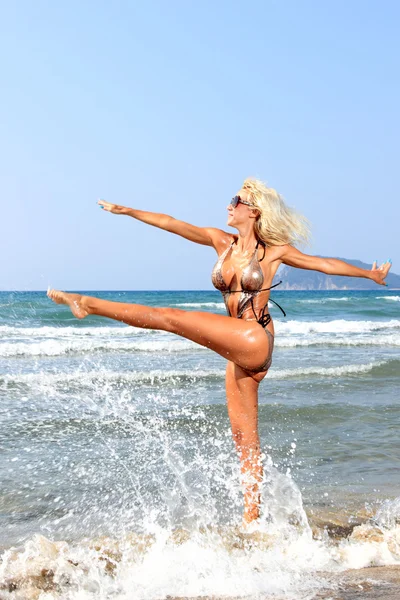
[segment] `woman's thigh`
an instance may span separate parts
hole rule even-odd
[[[269,339],[260,325],[255,321],[247,321],[223,315],[196,311],[187,311],[170,307],[160,308],[116,302],[89,297],[85,297],[85,301],[91,313],[121,321],[132,326],[162,330],[168,331],[207,347],[244,368],[251,370],[256,369],[264,363],[269,353]]]
[[[175,309],[166,309],[171,311],[169,315],[170,326],[168,330],[209,348],[246,370],[257,369],[265,360],[269,352],[269,340],[261,326],[256,321],[246,321],[227,316],[195,311],[175,311]]]

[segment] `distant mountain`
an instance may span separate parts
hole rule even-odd
[[[281,290],[352,290],[372,290],[378,288],[377,284],[368,279],[340,276],[327,275],[319,272],[295,268],[287,266],[283,266],[278,272],[278,276],[284,283],[278,288]],[[386,289],[400,289],[400,276],[390,272],[386,280],[389,287]],[[372,264],[367,264],[359,260],[354,260],[343,258],[339,259],[358,267],[369,270],[371,269]]]

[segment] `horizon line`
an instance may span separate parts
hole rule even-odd
[[[68,293],[97,292],[135,292],[139,293],[166,292],[199,292],[220,294],[219,290],[209,289],[116,289],[99,289],[96,288],[92,289],[77,289],[61,290]],[[350,288],[323,289],[311,288],[299,288],[293,289],[283,289],[274,291],[274,294],[278,292],[300,292],[298,291],[307,292],[305,291],[314,292],[341,292],[345,291],[368,292],[373,292],[378,290],[374,288],[370,289]],[[0,289],[0,293],[23,293],[40,292],[47,293],[47,289],[25,289],[3,290]],[[388,286],[377,286],[380,287],[386,287],[386,290],[381,291],[400,291],[400,288],[393,288],[387,289]]]

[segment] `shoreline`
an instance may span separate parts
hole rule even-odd
[[[381,566],[367,567],[360,569],[352,569],[341,573],[336,576],[329,574],[323,574],[327,580],[331,582],[335,589],[327,590],[317,594],[314,600],[399,600],[400,596],[400,565],[392,565],[388,566]]]

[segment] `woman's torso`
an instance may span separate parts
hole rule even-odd
[[[230,244],[219,256],[212,273],[212,281],[214,285],[223,295],[228,315],[246,320],[258,320],[263,312],[268,313],[268,301],[270,293],[268,289],[271,285],[279,264],[276,260],[269,260],[269,249],[259,241],[253,252],[245,256],[241,255],[236,251],[237,237],[233,236]]]

